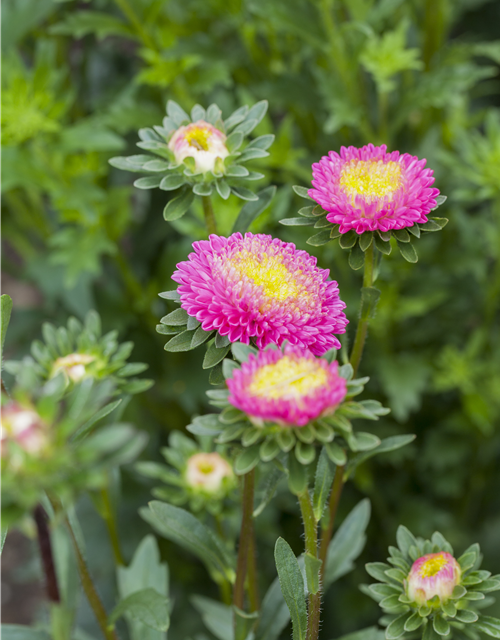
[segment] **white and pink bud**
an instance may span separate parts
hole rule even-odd
[[[2,408],[2,426],[1,435],[2,457],[8,456],[8,449],[10,441],[14,443],[28,454],[38,454],[45,448],[48,442],[46,425],[35,411],[23,407],[16,402],[11,401]]]
[[[222,487],[224,479],[232,479],[234,475],[231,465],[219,454],[214,452],[212,453],[198,453],[191,456],[187,461],[187,465],[185,477],[187,484],[194,489],[197,489],[207,493],[218,493]]]
[[[204,173],[214,171],[217,158],[224,160],[229,154],[226,144],[226,138],[225,134],[211,124],[203,120],[199,120],[186,126],[182,126],[176,130],[169,142],[169,147],[174,154],[176,162],[180,164],[188,157],[192,157],[195,162],[195,169],[194,173]]]
[[[87,372],[86,367],[88,365],[95,360],[95,357],[88,354],[74,353],[66,356],[57,358],[54,363],[52,373],[53,376],[62,371],[65,373],[72,382],[80,382],[85,376]]]
[[[446,552],[435,553],[427,554],[417,559],[413,564],[405,584],[407,596],[413,601],[420,605],[424,604],[435,596],[439,597],[441,603],[447,601],[451,596],[455,587],[460,583],[461,575],[461,569],[459,564],[455,558],[450,554]]]

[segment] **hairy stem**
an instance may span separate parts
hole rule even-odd
[[[121,551],[116,522],[116,515],[112,506],[108,488],[103,488],[101,491],[101,496],[103,508],[103,516],[108,532],[114,556],[115,562],[118,565],[124,566],[125,564]]]
[[[305,552],[316,558],[318,557],[318,549],[317,522],[314,513],[308,488],[298,496],[298,497],[304,525],[305,539]],[[321,589],[315,594],[310,593],[308,599],[308,617],[307,640],[317,640],[319,635],[321,596]]]
[[[350,360],[354,373],[355,378],[361,360],[368,329],[369,319],[369,309],[367,305],[361,304],[361,311]],[[371,287],[373,283],[374,267],[374,240],[365,253],[364,273],[363,282],[363,288]]]
[[[206,227],[209,235],[213,234],[217,234],[217,231],[215,218],[212,203],[210,196],[201,196]]]
[[[343,480],[345,466],[338,466],[336,470],[335,476],[329,500],[328,511],[329,515],[327,527],[322,530],[319,553],[319,557],[322,562],[321,573],[321,581],[323,578],[329,545],[332,537],[337,509],[344,483]]]
[[[113,629],[108,626],[107,615],[105,610],[91,577],[74,532],[68,517],[66,515],[65,520],[73,546],[75,553],[82,586],[90,605],[93,610],[100,628],[106,640],[118,640],[118,637]]]
[[[47,515],[43,507],[40,504],[35,507],[33,515],[36,524],[39,548],[46,581],[46,588],[49,601],[56,603],[60,602],[60,597],[52,550],[50,535],[47,520]]]
[[[255,531],[253,519],[252,518],[251,527],[251,531],[248,556],[247,583],[249,603],[251,612],[258,611],[260,606],[259,603],[258,582],[257,577],[256,548]]]
[[[236,576],[233,593],[233,604],[240,609],[244,610],[244,590],[247,571],[247,564],[253,528],[253,510],[254,498],[255,470],[253,469],[243,477],[242,518],[239,542],[237,565]]]

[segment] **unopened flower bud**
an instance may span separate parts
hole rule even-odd
[[[186,477],[186,481],[192,488],[199,489],[208,493],[215,493],[219,491],[225,478],[233,478],[233,471],[231,465],[219,454],[214,452],[212,453],[198,453],[191,456],[187,462]]]
[[[30,409],[26,409],[15,402],[10,402],[2,408],[2,433],[1,437],[2,449],[2,455],[6,455],[7,448],[9,442],[14,442],[26,452],[30,454],[34,454],[39,452],[46,446],[47,440],[47,434],[45,425],[38,414],[34,411]]]
[[[55,375],[61,371],[64,371],[72,382],[80,382],[87,372],[85,367],[96,359],[95,357],[88,354],[74,353],[63,357],[57,358],[54,363],[53,370],[53,375]]]
[[[176,160],[179,164],[183,162],[185,158],[192,157],[195,162],[195,169],[194,173],[205,173],[214,170],[217,158],[224,159],[229,155],[229,151],[226,146],[226,138],[225,134],[211,124],[203,120],[199,120],[186,126],[181,126],[173,135],[169,142],[169,147],[173,152]]]
[[[421,606],[437,595],[441,602],[446,602],[450,597],[454,589],[460,582],[461,574],[461,570],[460,566],[453,556],[449,553],[443,552],[427,554],[417,559],[412,566],[405,585],[408,597]]]

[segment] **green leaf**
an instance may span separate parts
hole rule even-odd
[[[478,620],[478,615],[475,611],[464,609],[460,609],[456,614],[456,620],[467,624],[475,622]]]
[[[367,498],[358,503],[344,520],[329,545],[324,572],[324,579],[325,589],[335,581],[352,570],[354,569],[354,561],[361,553],[364,547],[366,540],[365,532],[369,522],[371,510],[370,502]]]
[[[163,178],[159,185],[160,190],[171,191],[177,189],[185,184],[186,180],[185,176],[180,173],[170,173]]]
[[[307,444],[303,442],[299,441],[296,445],[295,450],[295,455],[298,461],[303,465],[309,465],[314,461],[315,457],[315,447],[311,444]]]
[[[359,238],[359,245],[362,251],[364,252],[371,246],[373,239],[374,235],[373,232],[365,231]]]
[[[202,596],[196,595],[190,598],[193,605],[200,614],[204,624],[209,631],[219,640],[233,640],[234,636],[233,627],[233,612],[232,608],[226,605]]]
[[[246,232],[254,220],[268,207],[276,192],[276,186],[270,186],[257,193],[257,201],[249,202],[243,206],[235,222],[231,233],[235,233],[239,232],[243,234]]]
[[[348,257],[349,266],[354,270],[360,269],[364,266],[365,256],[363,251],[358,243],[356,243],[349,253],[349,259]]]
[[[304,593],[304,581],[296,558],[290,546],[283,538],[279,537],[276,543],[274,553],[281,591],[290,612],[293,629],[293,640],[305,640],[307,628],[307,615],[305,598]]]
[[[392,243],[383,241],[378,235],[379,234],[374,234],[375,245],[378,250],[385,255],[390,255],[392,248],[391,244]]]
[[[414,247],[411,243],[402,243],[398,241],[398,247],[403,258],[407,261],[411,263],[416,263],[418,260],[418,256],[416,251]]]
[[[315,226],[315,220],[310,218],[299,217],[297,218],[284,218],[278,222],[284,226]]]
[[[100,420],[112,412],[116,408],[122,403],[122,398],[113,402],[109,403],[103,407],[97,412],[88,420],[72,435],[71,440],[75,442],[81,441],[84,437],[88,436],[94,425]]]
[[[150,189],[155,188],[159,186],[162,180],[162,176],[145,176],[147,177],[142,177],[134,181],[134,187],[141,189]]]
[[[319,457],[318,460],[316,471],[313,499],[313,508],[315,517],[317,521],[321,520],[326,503],[328,498],[335,474],[335,466],[331,461],[325,449],[323,448]]]
[[[243,134],[240,132],[233,132],[227,137],[226,142],[226,146],[230,153],[238,150],[242,143],[244,138]]]
[[[182,352],[189,351],[193,348],[192,345],[192,341],[194,337],[195,330],[186,330],[174,336],[169,342],[164,345],[164,349],[169,352]]]
[[[217,581],[224,577],[232,581],[234,574],[234,559],[229,553],[225,544],[205,525],[189,512],[169,504],[157,501],[149,502],[149,508],[140,508],[140,515],[145,520],[161,535],[181,546],[200,558]]]
[[[307,486],[307,468],[298,461],[292,448],[288,456],[288,485],[290,490],[294,495],[298,495],[304,491]]]
[[[235,186],[231,184],[231,189],[232,193],[241,199],[251,202],[257,202],[259,199],[258,195],[253,192],[245,187]]]
[[[436,633],[442,636],[447,636],[450,631],[450,626],[448,622],[440,615],[436,613],[433,619],[433,627]]]
[[[339,243],[342,249],[349,249],[353,247],[357,242],[359,235],[353,230],[352,230],[340,235]]]
[[[233,355],[235,359],[241,363],[246,362],[248,359],[250,354],[256,355],[258,353],[256,349],[250,345],[246,345],[242,343],[232,343],[231,350]]]
[[[397,543],[399,548],[404,555],[404,556],[408,557],[411,546],[418,546],[417,541],[413,534],[412,534],[404,525],[400,525],[397,530],[396,537]]]
[[[422,640],[440,640],[440,637],[435,631],[431,620],[428,620],[423,633]]]
[[[419,615],[418,611],[410,616],[406,621],[404,627],[405,631],[409,632],[414,631],[420,627],[424,623],[424,618]]]
[[[194,195],[190,188],[186,188],[183,193],[169,201],[163,211],[163,216],[166,221],[173,221],[179,219],[186,213],[193,201]]]
[[[381,582],[391,582],[387,576],[385,572],[391,568],[390,566],[384,563],[378,562],[373,562],[365,565],[365,569],[370,576]]]
[[[246,118],[248,111],[248,106],[244,105],[235,111],[225,120],[224,125],[227,132],[230,129],[240,123]]]
[[[172,326],[183,326],[187,324],[188,318],[188,314],[183,308],[179,308],[161,318],[160,322],[167,325]]]
[[[229,186],[226,181],[220,179],[215,182],[217,192],[224,200],[228,199],[231,193],[231,190]]]
[[[472,568],[475,564],[477,559],[477,554],[473,551],[468,553],[463,554],[458,560],[460,566],[463,572],[467,571],[467,570]]]
[[[52,635],[43,630],[33,628],[28,626],[15,624],[1,624],[1,634],[2,640],[52,640]]]
[[[3,294],[0,298],[1,307],[0,312],[0,321],[1,325],[0,329],[1,337],[0,362],[3,357],[3,351],[5,340],[6,334],[10,320],[12,308],[12,299],[7,294]]]
[[[452,599],[457,600],[458,600],[464,596],[467,592],[467,590],[461,585],[456,585],[453,590],[451,597]]]
[[[308,553],[304,554],[304,560],[306,577],[308,592],[312,594],[318,593],[320,586],[320,570],[322,565],[322,561],[314,556]]]
[[[88,34],[94,34],[99,41],[111,35],[125,36],[132,39],[136,39],[136,37],[128,26],[121,20],[107,13],[101,12],[84,10],[67,14],[65,20],[49,27],[49,33],[56,35],[68,35],[72,36],[76,39],[80,39]]]
[[[398,242],[409,243],[411,240],[410,236],[407,230],[403,228],[404,229],[393,229],[392,233]]]
[[[385,636],[384,632],[376,627],[370,627],[337,638],[337,640],[385,640]]]
[[[489,616],[480,616],[479,620],[474,624],[474,630],[480,631],[494,638],[499,639],[500,637],[500,619]]]
[[[309,189],[305,187],[304,187],[296,185],[292,186],[292,188],[295,193],[301,197],[312,201],[315,202],[308,194]]]
[[[356,451],[366,451],[371,450],[380,445],[381,442],[379,438],[373,434],[366,432],[356,432],[354,435],[354,440],[356,444]]]
[[[250,635],[259,617],[259,612],[257,611],[251,613],[247,613],[234,605],[233,604],[234,620],[234,640],[247,640],[253,637],[253,633]]]
[[[231,346],[229,345],[223,348],[217,348],[214,341],[208,348],[205,355],[202,367],[204,369],[208,369],[213,367],[223,360],[227,354],[230,350]]]
[[[312,236],[306,241],[308,245],[315,246],[321,246],[331,241],[331,237],[329,228],[320,232]]]
[[[255,640],[277,640],[290,619],[290,614],[286,603],[282,595],[278,577],[272,583],[263,599],[261,608],[259,624],[255,633]]]
[[[385,636],[387,640],[394,640],[400,637],[404,634],[405,629],[404,628],[406,621],[408,618],[408,614],[404,613],[393,620],[389,625],[386,630]]]
[[[274,459],[280,452],[280,447],[278,443],[274,437],[268,437],[260,446],[260,457],[264,462],[268,462]]]
[[[172,100],[167,101],[167,113],[170,118],[174,121],[177,126],[180,126],[190,121],[188,114],[175,102]]]
[[[234,466],[234,470],[237,475],[245,475],[250,471],[256,466],[260,459],[260,445],[253,445],[253,446],[243,449],[238,455],[235,460]]]
[[[234,370],[235,369],[239,368],[237,363],[235,361],[228,359],[224,359],[222,363],[222,368],[223,374],[225,379],[231,378]]]
[[[204,331],[200,325],[195,331],[192,338],[191,346],[193,349],[207,341],[213,334],[213,331]]]
[[[251,149],[260,149],[267,150],[273,143],[275,138],[275,134],[266,134],[258,137],[251,141],[246,148],[246,150]]]
[[[131,594],[119,602],[109,617],[109,623],[112,627],[116,621],[126,613],[132,618],[150,627],[159,631],[167,631],[170,625],[169,606],[169,602],[167,598],[159,593],[153,588],[147,588]]]
[[[194,185],[192,189],[193,193],[199,196],[210,196],[212,193],[213,189],[212,184],[209,184],[202,182]]]
[[[346,453],[342,447],[335,442],[325,443],[325,449],[331,461],[337,465],[342,466],[346,463],[347,459]]]

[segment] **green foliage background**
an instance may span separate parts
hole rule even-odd
[[[333,242],[317,250],[306,245],[307,230],[278,226],[278,219],[295,216],[300,204],[290,184],[309,185],[312,162],[343,145],[381,144],[426,158],[436,174],[436,185],[449,199],[438,213],[451,219],[445,230],[419,241],[419,263],[411,266],[394,252],[384,263],[377,285],[383,291],[361,370],[371,377],[368,393],[393,409],[378,425],[380,436],[414,432],[418,439],[407,448],[365,463],[345,491],[340,516],[366,495],[374,506],[363,561],[382,561],[400,523],[426,538],[437,528],[460,550],[478,540],[490,571],[500,572],[500,340],[499,335],[500,251],[500,3],[481,0],[47,0],[4,0],[2,103],[3,151],[3,269],[13,287],[14,312],[7,340],[9,358],[24,355],[46,319],[62,325],[70,314],[82,318],[91,307],[100,312],[105,330],[119,329],[121,338],[135,341],[134,359],[148,363],[155,387],[130,401],[126,418],[151,435],[144,459],[157,459],[171,429],[184,429],[192,413],[206,410],[207,373],[201,369],[203,349],[185,354],[166,353],[153,327],[170,308],[156,293],[173,288],[170,278],[176,263],[186,257],[192,241],[204,237],[201,208],[170,224],[161,217],[169,193],[133,189],[131,176],[109,166],[109,157],[135,153],[136,129],[161,122],[168,98],[187,108],[217,102],[226,116],[234,108],[267,98],[271,109],[255,133],[277,133],[270,157],[253,163],[279,191],[270,207],[250,230],[274,234],[312,252],[338,281],[351,323],[347,338],[354,336],[361,275],[347,267],[347,255]],[[217,597],[202,565],[163,540],[161,552],[169,564],[175,605],[170,638],[178,640],[203,629],[187,598],[192,592]],[[356,571],[334,585],[324,604],[323,637],[334,637],[377,621],[377,608],[356,587],[367,580],[361,561]],[[272,555],[275,539],[282,534],[298,554],[302,546],[297,506],[291,495],[279,494],[257,524],[263,587],[276,576]],[[123,474],[121,520],[126,555],[130,556],[147,527],[136,513],[150,498],[150,485],[131,470]],[[107,601],[114,602],[113,580],[107,536],[89,501],[79,506],[91,562]],[[228,234],[242,204],[233,196],[227,201],[213,200],[220,232]],[[23,305],[15,296],[26,282],[37,291],[36,304]],[[94,630],[92,615],[83,605],[80,617],[83,628]]]

